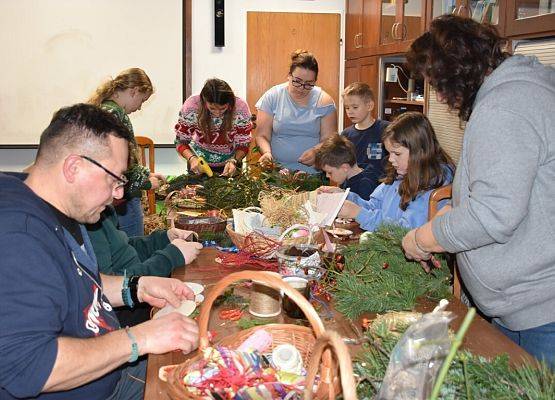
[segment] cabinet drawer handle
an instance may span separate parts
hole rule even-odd
[[[397,27],[399,23],[397,22],[393,24],[391,30],[391,35],[393,40],[397,40],[396,33],[396,27]]]
[[[406,40],[408,33],[408,29],[405,23],[401,23],[400,25],[402,26],[402,35],[400,39],[402,40]]]
[[[354,40],[354,47],[357,48],[362,48],[362,44],[358,39],[362,37],[362,33],[359,33],[355,35]]]

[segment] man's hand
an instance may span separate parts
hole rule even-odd
[[[161,308],[168,304],[168,303],[177,308],[182,303],[180,302],[185,299],[194,300],[194,293],[185,283],[177,279],[171,278],[166,278],[151,276],[143,276],[138,280],[137,295],[140,302],[146,302],[155,307]]]
[[[348,200],[345,200],[341,209],[337,215],[341,218],[355,218],[357,217],[359,213],[361,208],[356,204]]]
[[[177,228],[171,228],[167,230],[167,231],[168,238],[171,243],[175,239],[190,240],[192,235],[194,235],[193,231],[179,229]]]
[[[195,260],[198,255],[200,251],[203,247],[201,243],[195,242],[190,242],[180,239],[175,239],[170,243],[177,247],[181,252],[185,260],[185,263],[188,264]]]
[[[273,162],[273,157],[271,153],[272,152],[266,152],[259,158],[258,163],[263,166],[269,164]]]
[[[150,320],[141,324],[135,326],[131,329],[137,339],[140,354],[162,354],[176,350],[181,350],[186,355],[198,347],[199,332],[197,323],[193,320],[182,315],[176,312],[174,312],[159,318]]]
[[[313,148],[311,148],[302,153],[298,160],[298,162],[305,165],[310,166],[314,165],[316,156],[316,150]]]

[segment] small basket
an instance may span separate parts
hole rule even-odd
[[[306,226],[297,224],[290,227],[283,232],[279,238],[265,236],[260,233],[255,231],[248,235],[240,234],[234,231],[231,225],[227,225],[225,229],[231,240],[238,249],[243,249],[246,247],[245,238],[249,235],[250,241],[247,247],[257,249],[257,247],[266,251],[265,255],[260,257],[268,259],[275,257],[276,250],[282,245],[287,244],[293,245],[296,244],[308,244],[312,243],[313,237],[311,230]],[[308,236],[295,238],[287,237],[287,236],[291,231],[301,228],[308,230],[309,234]],[[273,249],[268,249],[268,240],[274,241],[275,245]]]
[[[323,276],[326,271],[326,269],[322,267],[322,262],[320,258],[319,249],[318,245],[296,244],[294,245],[286,245],[279,248],[276,253],[276,256],[278,260],[278,272],[283,276],[296,276],[311,280],[318,280]],[[318,258],[309,259],[306,257],[291,255],[286,255],[287,250],[292,249],[290,248],[295,247],[302,251],[314,251],[311,255],[318,254]]]
[[[217,344],[235,349],[257,330],[263,329],[270,333],[273,339],[271,350],[281,344],[292,344],[299,350],[303,359],[303,365],[306,369],[317,338],[323,335],[325,330],[322,322],[314,309],[303,295],[282,280],[280,276],[275,273],[264,271],[241,271],[229,275],[222,279],[209,291],[205,300],[202,304],[198,321],[199,327],[199,348],[197,354],[171,371],[167,381],[170,397],[175,400],[188,399],[194,400],[204,398],[190,392],[181,382],[188,371],[189,366],[192,365],[202,357],[202,351],[210,346],[208,338],[208,324],[213,304],[217,297],[223,293],[227,287],[239,281],[246,280],[252,280],[282,291],[301,308],[310,323],[310,327],[288,324],[270,324],[258,326],[229,335],[221,339]],[[314,397],[319,400],[335,398],[339,384],[335,366],[332,362],[331,353],[327,349],[322,355],[320,380]]]
[[[223,232],[226,228],[227,221],[221,218],[212,216],[204,217],[192,217],[188,216],[178,215],[174,222],[176,228],[192,231],[198,233],[198,234],[206,232]]]
[[[326,331],[323,335],[318,338],[314,347],[311,359],[307,369],[306,386],[304,394],[304,400],[311,400],[313,397],[313,392],[308,388],[312,387],[321,363],[321,358],[325,349],[329,347],[333,349],[339,366],[342,396],[343,400],[357,400],[356,387],[353,371],[351,358],[347,346],[343,341],[340,335],[334,331]]]

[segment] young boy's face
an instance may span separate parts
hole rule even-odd
[[[340,185],[347,179],[347,175],[350,168],[348,164],[345,163],[338,167],[334,167],[327,165],[323,165],[322,170],[326,173],[326,177],[332,181]]]
[[[343,97],[345,111],[348,117],[353,124],[359,123],[363,121],[369,116],[372,111],[374,107],[374,102],[370,100],[368,101],[363,98],[363,97],[355,95],[347,95]]]

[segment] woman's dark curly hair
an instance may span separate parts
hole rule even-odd
[[[500,37],[495,27],[491,25],[481,24],[471,19],[452,15],[444,15],[433,20],[429,30],[414,41],[407,55],[407,61],[410,69],[416,74],[428,79],[432,87],[443,97],[450,108],[458,110],[461,120],[467,121],[471,114],[476,95],[486,76],[501,64],[510,55],[502,49],[507,41]]]

